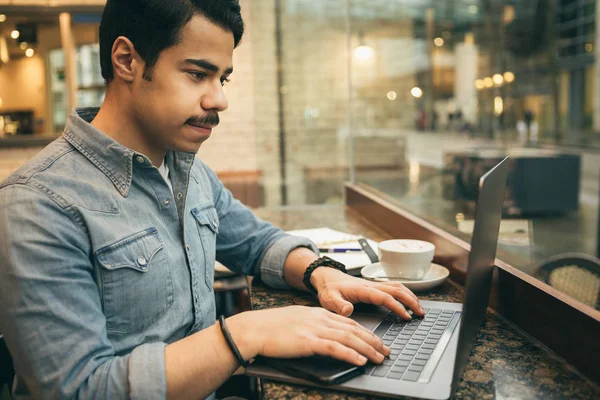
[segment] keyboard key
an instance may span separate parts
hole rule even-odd
[[[428,338],[437,339],[439,340],[441,337],[441,335],[437,334],[430,334],[428,337]]]
[[[400,380],[403,375],[403,373],[401,372],[390,372],[386,377],[386,378],[391,379],[396,379]]]
[[[391,323],[386,316],[386,319],[380,323],[374,332],[375,335],[381,338],[387,331],[392,325],[392,321]]]
[[[411,350],[417,350],[421,347],[417,345],[412,345],[410,344],[406,346],[406,349]]]
[[[371,375],[374,376],[381,377],[385,377],[388,372],[389,372],[390,368],[391,367],[385,366],[379,366],[375,368]]]
[[[432,309],[428,312],[431,314],[440,314],[442,310],[440,309]]]
[[[405,349],[402,354],[403,355],[413,356],[415,355],[417,351],[415,350],[409,350]]]
[[[421,349],[419,352],[423,354],[427,354],[430,355],[432,354],[432,350],[428,349]]]
[[[433,329],[432,328],[431,333],[436,334],[442,335],[441,334],[445,331],[443,330],[437,329]]]
[[[392,345],[393,341],[394,340],[387,340],[385,339],[381,341],[388,347]]]
[[[391,354],[387,357],[391,360],[396,360],[398,357],[398,355],[396,354]]]
[[[424,349],[428,349],[432,350],[434,349],[436,345],[435,344],[423,343],[422,348]]]
[[[428,338],[426,339],[425,339],[424,343],[427,344],[432,344],[436,345],[438,341],[438,339],[432,338]]]
[[[390,348],[393,350],[400,350],[404,349],[405,345],[396,343],[394,343],[390,345]]]
[[[395,343],[400,344],[406,345],[409,341],[408,339],[402,339],[400,338],[395,340]]]
[[[410,361],[408,360],[397,360],[392,369],[396,368],[397,367],[404,367],[405,369],[410,365]]]
[[[406,355],[403,354],[398,357],[398,360],[412,361],[413,357],[414,356]]]
[[[388,359],[384,359],[381,365],[388,366],[390,366],[390,368],[393,364],[394,366],[394,360]]]
[[[427,314],[428,313],[430,309],[428,308],[423,308],[424,313]]]
[[[417,334],[413,335],[414,338],[419,339],[426,339],[427,337],[427,335],[424,335]]]
[[[424,366],[420,365],[414,365],[414,362],[413,365],[409,366],[408,371],[416,371],[420,373],[424,368]]]
[[[407,371],[404,375],[402,379],[403,380],[414,382],[416,382],[418,379],[420,375],[420,372],[414,371]]]
[[[425,340],[421,339],[418,339],[414,338],[407,344],[410,344],[420,346],[423,342]]]
[[[423,353],[420,352],[415,355],[415,361],[416,359],[421,360],[428,360],[430,357],[430,355]]]
[[[427,360],[420,359],[416,359],[414,360],[413,360],[412,364],[415,365],[423,366],[426,365],[427,361]]]

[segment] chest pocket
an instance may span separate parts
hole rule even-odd
[[[205,282],[208,287],[212,289],[214,278],[214,267],[216,255],[216,239],[219,229],[219,220],[217,212],[213,204],[202,206],[192,209],[191,212],[197,222],[197,226],[205,262],[204,261],[205,271]]]
[[[108,330],[129,333],[136,333],[147,328],[156,322],[167,310],[173,304],[173,286],[170,268],[168,264],[163,242],[155,228],[151,228],[126,237],[110,245],[96,251],[96,258],[100,266],[101,286],[104,312],[106,317]]]

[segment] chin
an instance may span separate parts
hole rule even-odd
[[[197,153],[199,150],[204,141],[200,142],[192,142],[180,143],[176,143],[171,146],[171,149],[175,151],[187,153]]]

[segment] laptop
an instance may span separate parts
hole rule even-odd
[[[495,261],[505,188],[509,167],[507,157],[488,172],[480,179],[475,221],[467,270],[464,304],[432,301],[420,301],[426,313],[424,317],[407,322],[382,307],[357,305],[351,318],[370,329],[384,341],[392,351],[388,359],[379,365],[367,365],[363,373],[340,384],[323,387],[350,392],[389,397],[404,396],[431,399],[448,399],[453,395],[463,372],[477,334],[484,320],[489,298]],[[316,383],[288,375],[264,362],[255,362],[247,368],[247,374],[284,382],[320,386]],[[298,361],[305,362],[306,358]]]

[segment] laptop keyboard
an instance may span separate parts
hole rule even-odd
[[[425,314],[423,318],[415,317],[410,321],[406,321],[392,313],[388,314],[374,332],[391,349],[391,353],[380,365],[368,364],[365,373],[374,376],[389,379],[394,379],[412,382],[427,383],[430,379],[459,321],[461,312],[449,310],[433,309],[424,308]]]

